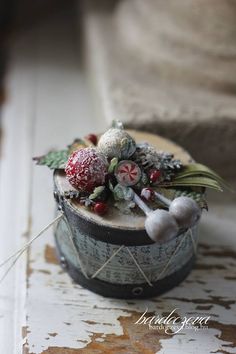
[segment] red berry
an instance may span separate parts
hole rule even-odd
[[[97,152],[95,148],[89,147],[74,151],[70,156],[67,163],[65,170],[67,178],[71,185],[76,188],[82,191],[90,192],[97,186],[104,185],[107,171],[107,161],[104,155]]]
[[[141,192],[141,197],[146,200],[149,201],[153,198],[154,194],[153,190],[150,188],[143,188]]]
[[[93,134],[89,134],[84,138],[90,141],[93,145],[97,145],[97,140],[98,142],[97,135]]]
[[[161,172],[158,170],[151,170],[149,176],[150,182],[153,183],[157,182],[159,179],[161,175]]]
[[[99,215],[103,215],[107,212],[108,208],[107,204],[102,202],[97,202],[93,207],[94,212]]]

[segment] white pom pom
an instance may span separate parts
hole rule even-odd
[[[175,199],[171,202],[169,209],[170,214],[174,217],[178,224],[180,228],[189,228],[193,226],[197,223],[201,216],[201,210],[197,203],[191,198],[182,196]]]
[[[171,214],[167,211],[160,209],[156,209],[158,210],[151,211],[147,216],[145,223],[145,228],[147,233],[152,240],[156,242],[166,242],[173,238],[177,235],[178,231],[178,226],[175,220]]]

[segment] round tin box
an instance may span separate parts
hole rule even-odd
[[[62,267],[68,272],[75,282],[95,292],[104,296],[118,298],[146,298],[161,294],[175,286],[183,280],[191,270],[195,257],[193,243],[197,245],[197,225],[192,229],[190,234],[189,230],[183,230],[171,241],[161,244],[152,242],[146,233],[144,226],[145,215],[140,213],[124,214],[111,204],[109,207],[109,211],[105,216],[101,217],[81,206],[78,202],[61,197],[64,191],[71,189],[63,171],[56,170],[54,174],[54,182],[55,188],[54,193],[59,209],[63,211],[65,217],[59,221],[55,230],[55,237],[57,250]],[[158,136],[134,131],[127,131],[138,142],[147,142],[160,150],[171,152],[184,163],[188,163],[192,161],[188,153],[176,144]]]

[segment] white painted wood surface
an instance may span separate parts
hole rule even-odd
[[[8,254],[17,249],[27,240],[30,224],[31,180],[32,173],[31,160],[31,153],[33,137],[32,133],[33,129],[34,118],[32,114],[33,111],[35,87],[34,82],[35,73],[30,48],[28,48],[28,58],[24,58],[20,54],[15,61],[11,63],[11,69],[7,77],[6,93],[7,97],[7,101],[3,108],[2,114],[1,127],[2,131],[1,144],[0,175],[0,229],[1,241],[0,254],[1,260],[5,259]],[[21,331],[22,321],[24,317],[24,308],[23,306],[26,288],[25,283],[26,279],[25,270],[25,263],[26,259],[24,255],[18,265],[9,275],[0,287],[0,344],[1,352],[8,353],[17,352],[16,346],[21,340]],[[26,43],[23,41],[15,46],[15,54],[20,47],[21,54],[24,53]]]
[[[216,352],[225,353],[235,353],[236,311],[235,299],[236,289],[236,281],[235,197],[221,194],[210,198],[210,213],[203,218],[201,229],[201,243],[196,267],[184,283],[159,298],[143,301],[125,301],[104,298],[75,285],[56,263],[53,251],[54,242],[51,230],[34,243],[28,255],[21,260],[0,289],[0,343],[1,353],[7,354],[18,353],[77,354],[94,353],[168,353],[179,354],[185,352],[191,354]],[[103,119],[99,120],[95,117],[83,75],[79,63],[73,21],[65,15],[24,34],[12,48],[12,60],[8,77],[8,96],[3,115],[3,134],[1,158],[0,183],[1,198],[0,202],[1,240],[0,255],[2,259],[18,247],[53,219],[55,213],[52,192],[52,173],[46,168],[33,166],[31,156],[44,153],[51,148],[63,147],[72,141],[74,137],[103,130],[106,124]],[[148,306],[149,312],[166,313],[177,307],[182,316],[209,314],[211,318],[210,328],[201,331],[183,330],[179,335],[168,335],[135,326],[134,322]],[[23,327],[23,339],[20,335]]]

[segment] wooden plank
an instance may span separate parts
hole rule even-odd
[[[2,113],[1,128],[2,132],[1,139],[0,178],[0,233],[2,238],[0,250],[0,259],[3,260],[10,254],[25,243],[29,234],[31,221],[30,216],[31,190],[31,159],[32,143],[33,139],[32,130],[34,119],[32,107],[34,102],[35,90],[34,79],[35,71],[32,67],[34,55],[33,47],[27,48],[28,55],[27,58],[23,58],[29,38],[18,41],[12,48],[12,54],[14,57],[11,64],[11,70],[7,76],[6,101]],[[0,286],[0,345],[2,352],[11,354],[15,352],[19,352],[19,345],[21,342],[21,327],[23,326],[25,317],[23,308],[26,288],[26,256],[23,256],[16,267],[12,271]]]

